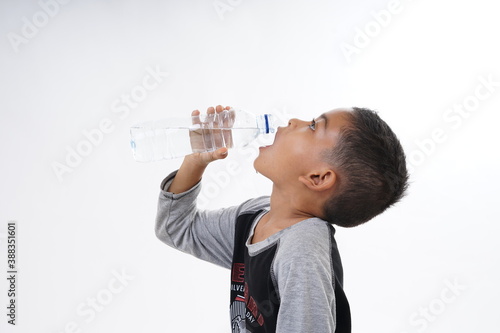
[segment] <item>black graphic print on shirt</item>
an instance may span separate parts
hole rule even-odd
[[[279,306],[279,301],[277,291],[273,283],[271,272],[271,266],[276,251],[277,245],[275,244],[254,256],[249,255],[245,243],[248,238],[253,221],[262,212],[258,212],[240,215],[237,220],[235,234],[235,248],[233,254],[233,264],[231,274],[231,309],[230,307],[232,329],[234,333],[241,332],[246,332],[245,329],[250,332],[274,332],[276,328],[276,323]]]

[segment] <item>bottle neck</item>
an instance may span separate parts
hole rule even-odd
[[[266,134],[273,133],[275,132],[275,128],[273,123],[273,119],[271,114],[265,114],[257,116],[257,127],[258,127],[261,134]]]

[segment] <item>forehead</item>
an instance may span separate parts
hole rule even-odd
[[[350,108],[337,108],[324,113],[320,118],[326,117],[327,125],[328,129],[338,129],[344,126],[350,125],[349,124],[349,116],[350,114],[353,110]]]

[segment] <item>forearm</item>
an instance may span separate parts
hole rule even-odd
[[[200,163],[191,158],[193,156],[186,156],[174,179],[169,187],[164,190],[172,193],[177,194],[184,192],[188,190],[198,183],[199,183],[206,168],[207,164]]]
[[[163,190],[176,194],[184,192],[188,190],[198,183],[199,183],[206,168],[213,161],[220,159],[224,159],[227,155],[227,148],[223,147],[211,152],[201,153],[196,153],[185,156],[182,164],[177,173],[177,174],[169,188]]]

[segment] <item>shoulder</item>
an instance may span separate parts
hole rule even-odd
[[[328,248],[330,246],[331,228],[327,222],[318,218],[314,218],[302,221],[288,228],[287,232],[283,236],[281,241],[283,246],[291,246],[300,248],[302,250],[312,249],[320,247]]]
[[[332,244],[332,228],[327,222],[318,218],[313,218],[298,223],[288,228],[280,239],[278,252],[279,260],[283,262],[288,262],[292,261],[299,262],[315,260],[330,261]]]
[[[280,291],[281,296],[288,285],[293,285],[295,289],[303,289],[305,281],[318,287],[324,289],[333,289],[334,274],[332,251],[332,229],[328,222],[318,219],[308,219],[293,226],[279,239],[277,251],[273,265],[275,283]]]
[[[247,213],[254,213],[263,209],[268,209],[270,204],[270,197],[268,196],[261,196],[256,198],[250,199],[246,201],[239,205],[238,209],[239,213],[239,215]]]
[[[199,214],[209,215],[213,218],[218,217],[219,220],[225,220],[232,224],[242,215],[249,214],[253,214],[259,211],[264,209],[268,209],[270,202],[269,196],[263,196],[247,200],[240,204],[233,206],[222,208],[215,210],[209,210],[199,211]]]

